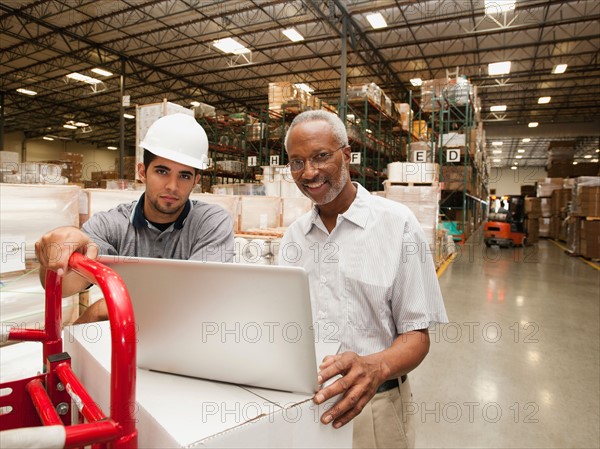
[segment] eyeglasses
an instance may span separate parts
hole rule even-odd
[[[346,147],[347,145],[346,143],[332,152],[323,151],[307,160],[311,165],[313,167],[319,169],[323,168],[335,153],[340,150]],[[306,164],[305,160],[300,159],[291,160],[287,165],[292,172],[298,172],[304,170]]]

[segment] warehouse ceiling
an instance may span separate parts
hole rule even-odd
[[[488,137],[488,151],[498,150],[491,141],[503,141],[502,153],[493,155],[500,165],[542,166],[546,164],[548,143],[554,140],[576,140],[576,156],[583,161],[597,159],[600,145],[600,1],[517,0],[515,10],[500,13],[499,6],[486,14],[483,0],[390,1],[334,0],[327,1],[151,0],[63,0],[3,1],[0,5],[0,91],[3,96],[4,132],[22,131],[29,140],[49,135],[103,146],[119,145],[121,82],[120,73],[124,73],[124,92],[131,102],[124,112],[135,116],[135,106],[166,100],[188,107],[193,100],[216,106],[218,114],[245,111],[258,112],[268,106],[268,82],[285,81],[309,84],[317,97],[336,105],[340,96],[342,18],[346,16],[348,31],[347,84],[377,83],[394,101],[407,102],[411,97],[418,102],[420,90],[410,84],[413,78],[430,79],[465,74],[477,88],[481,104],[481,115]],[[232,36],[251,51],[244,54],[228,55],[215,48],[214,41]],[[509,75],[488,76],[488,63],[512,61]],[[125,143],[130,153],[135,143],[135,119],[125,119]],[[365,17],[379,11],[388,23],[386,28],[374,29]],[[305,39],[294,43],[282,34],[283,29],[294,27]],[[74,72],[102,80],[95,85],[65,77]],[[115,75],[102,76],[90,71],[94,68],[106,69]],[[551,73],[557,64],[568,64],[563,74]],[[506,105],[506,112],[490,112],[494,105]],[[80,124],[74,131],[62,127],[69,121]],[[38,93],[31,96],[16,91],[21,87]],[[538,104],[538,97],[552,97],[548,104]],[[538,128],[528,128],[529,122],[539,122]]]

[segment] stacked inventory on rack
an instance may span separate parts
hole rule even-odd
[[[379,191],[382,187],[382,183],[386,178],[385,170],[388,164],[392,162],[406,160],[406,137],[408,130],[402,128],[402,121],[408,122],[411,113],[392,103],[391,98],[384,93],[375,83],[360,85],[351,85],[348,90],[347,99],[347,112],[346,116],[349,140],[354,155],[351,164],[351,173],[354,179],[358,181],[370,191]]]
[[[540,218],[542,215],[542,202],[541,198],[533,197],[525,197],[525,232],[527,235],[527,244],[532,245],[539,241],[540,233]]]
[[[552,223],[557,221],[557,219],[552,219],[553,216],[552,201],[553,192],[557,190],[562,190],[564,181],[563,178],[545,178],[543,181],[538,183],[537,188],[537,196],[540,200],[541,217],[539,223],[539,237],[549,238],[553,237],[552,230]]]
[[[440,181],[442,186],[440,206],[443,221],[449,229],[456,229],[458,239],[467,239],[482,223],[487,213],[487,204],[488,192],[487,185],[489,169],[485,154],[485,136],[482,125],[479,121],[480,108],[475,86],[457,72],[453,79],[449,74],[445,78],[423,81],[420,98],[411,99],[411,103],[419,103],[420,107],[415,113],[409,138],[408,160],[436,161],[441,167]]]

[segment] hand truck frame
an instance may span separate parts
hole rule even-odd
[[[110,414],[108,418],[87,392],[72,370],[69,355],[63,351],[61,326],[62,320],[62,278],[49,269],[46,276],[45,303],[45,326],[43,330],[11,328],[8,335],[9,340],[42,342],[44,372],[35,376],[0,384],[0,429],[0,433],[19,432],[26,438],[28,432],[30,440],[33,431],[32,427],[47,426],[49,431],[64,430],[64,448],[74,448],[90,445],[123,449],[137,449],[137,434],[135,416],[136,362],[136,331],[133,310],[128,292],[122,280],[113,270],[94,260],[88,258],[79,253],[73,253],[69,261],[69,267],[100,288],[106,301],[110,323],[112,344],[110,394]],[[75,405],[86,423],[71,425],[71,403]]]

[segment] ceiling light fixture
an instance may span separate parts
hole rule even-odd
[[[514,157],[517,159],[521,159],[524,157],[522,155],[518,155]]]
[[[504,62],[492,63],[488,64],[488,74],[491,76],[509,74],[511,70],[511,61],[502,61]]]
[[[63,127],[67,129],[71,129],[72,130],[77,129],[77,126],[76,126],[72,124],[66,123],[68,124],[64,124]]]
[[[109,150],[113,150],[113,151],[118,149],[118,147],[116,146],[107,146],[108,151]]]
[[[518,162],[514,162],[514,163],[512,164],[516,166],[520,164]]]
[[[413,78],[409,80],[412,85],[413,86],[417,87],[422,86],[423,82],[421,78]]]
[[[226,38],[213,41],[213,46],[225,53],[236,54],[244,54],[249,53],[252,51],[234,39],[232,38]]]
[[[522,141],[523,143],[527,143],[531,141],[531,139],[529,138],[523,138]]]
[[[490,109],[491,112],[503,112],[507,110],[507,105],[494,105],[496,106],[491,106]]]
[[[518,149],[517,152],[519,153],[523,153],[526,151],[523,149]]]
[[[387,23],[381,13],[374,13],[366,16],[367,19],[371,25],[374,29],[379,29],[387,27]]]
[[[93,85],[102,83],[102,81],[98,79],[85,75],[75,72],[65,75],[67,78],[82,82]]]
[[[560,74],[565,73],[566,70],[568,66],[568,64],[559,64],[555,66],[552,71],[552,74]]]
[[[550,96],[546,96],[544,97],[540,97],[538,100],[538,104],[548,104],[550,102],[551,98]]]
[[[501,162],[501,159],[493,159],[494,164],[495,163],[497,163]]]
[[[501,146],[503,145],[503,141],[493,141],[492,144],[494,146]]]
[[[502,152],[502,150],[493,150],[492,153],[495,154],[501,154]]]
[[[113,73],[103,69],[99,68],[92,68],[91,70],[92,72],[102,76],[108,77],[113,75]]]
[[[43,140],[52,141],[54,141],[54,138],[47,136],[43,136]]]
[[[304,40],[304,37],[294,28],[290,28],[282,30],[282,33],[290,40],[294,42],[298,42]]]
[[[76,126],[77,127],[88,127],[89,125],[88,123],[82,122],[76,122],[72,124]]]
[[[37,92],[35,91],[23,88],[17,88],[16,91],[23,94],[31,96],[37,95]]]
[[[591,159],[592,157],[592,155],[585,155],[584,158],[587,159]]]
[[[533,128],[538,127],[539,123],[537,122],[530,122],[529,124],[528,122],[528,127],[531,128]]]
[[[485,14],[487,15],[504,13],[515,9],[516,0],[485,0]]]
[[[515,166],[513,166],[512,165],[511,170],[516,170],[519,168]]]
[[[129,119],[134,119],[135,117],[136,116],[129,114],[125,113],[124,112],[123,117]]]
[[[575,161],[571,164],[576,165],[579,163],[576,161]]]
[[[598,163],[599,161],[599,159],[595,158],[596,159],[592,159],[591,162],[594,163]]]

